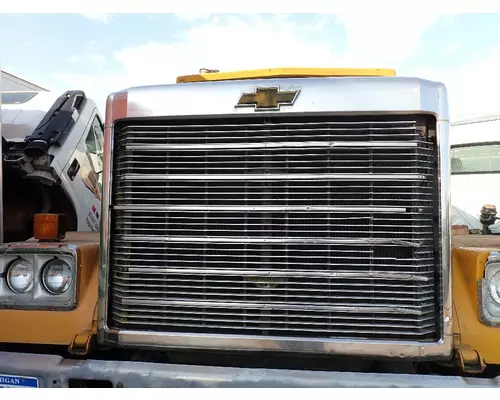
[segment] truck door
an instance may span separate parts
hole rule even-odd
[[[74,203],[78,221],[78,231],[99,231],[102,190],[103,151],[104,135],[104,128],[101,120],[98,114],[95,114],[88,126],[88,127],[64,170],[62,178],[65,182],[64,185],[72,198]]]

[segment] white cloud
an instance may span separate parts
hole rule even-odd
[[[185,36],[185,41],[171,44],[151,42],[143,46],[127,48],[115,53],[116,59],[122,63],[128,76],[134,81],[141,80],[145,83],[164,82],[173,82],[177,75],[197,72],[201,68],[215,68],[221,70],[263,68],[268,67],[302,65],[333,65],[337,57],[332,52],[330,43],[325,41],[309,41],[297,35],[292,24],[282,20],[266,21],[261,18],[252,18],[254,23],[229,15],[223,24],[203,24],[188,30]]]
[[[60,73],[55,75],[61,84],[61,90],[72,88],[81,88],[96,101],[103,112],[107,95],[113,91],[139,85],[174,83],[176,76],[195,73],[201,68],[218,69],[222,71],[245,69],[294,66],[341,67],[370,67],[395,68],[399,75],[411,75],[444,82],[448,86],[452,116],[475,112],[500,111],[500,101],[497,97],[500,87],[500,80],[496,79],[500,66],[500,50],[494,50],[468,65],[448,71],[438,71],[428,68],[418,71],[405,71],[402,67],[403,63],[417,52],[421,44],[422,35],[437,21],[439,15],[408,15],[370,16],[345,14],[337,16],[321,16],[317,21],[297,26],[284,17],[265,18],[255,15],[221,17],[219,23],[214,23],[214,16],[208,20],[201,19],[183,34],[183,42],[162,43],[152,41],[141,46],[124,48],[112,55],[122,66],[122,70],[113,74],[99,75]],[[345,24],[348,50],[340,54],[334,50],[343,44],[344,37],[326,37],[318,34],[314,41],[302,34],[316,25],[317,30],[334,22]],[[89,54],[99,54],[95,46],[91,44]],[[106,62],[104,58],[97,56],[94,60],[97,64]]]
[[[108,60],[104,55],[100,54],[96,41],[92,40],[84,48],[82,53],[69,56],[66,60],[73,64],[81,64],[86,65],[90,62],[90,66],[97,68],[103,68],[107,64]]]
[[[412,12],[405,14],[379,14],[375,15],[363,14],[341,14],[336,17],[337,21],[343,23],[346,29],[347,37],[347,51],[343,58],[352,65],[359,67],[367,66],[367,63],[382,68],[398,68],[401,63],[416,53],[420,46],[422,36],[442,15],[429,13],[420,15]]]
[[[104,56],[100,54],[90,54],[89,53],[88,58],[95,67],[101,68],[105,66],[107,62],[107,58]]]
[[[174,15],[179,19],[185,21],[193,22],[203,20],[208,20],[212,14],[202,13],[178,13]]]
[[[77,63],[81,61],[82,59],[82,55],[78,54],[74,55],[72,55],[67,58],[66,60],[71,63]]]
[[[151,42],[141,46],[125,48],[114,53],[114,57],[123,67],[123,72],[110,75],[97,75],[92,76],[64,73],[58,73],[54,75],[64,86],[83,87],[86,92],[93,96],[103,111],[106,97],[110,92],[132,86],[160,83],[174,83],[177,76],[198,72],[200,68],[210,68],[222,70],[247,69],[286,66],[336,66],[340,57],[332,52],[332,42],[342,39],[333,38],[311,41],[300,36],[294,26],[284,18],[265,19],[254,15],[246,17],[224,16],[217,25],[213,18],[186,31],[183,42],[167,43]]]
[[[106,13],[79,13],[83,16],[89,19],[99,21],[104,23],[108,23],[110,19],[110,14]]]
[[[447,86],[450,106],[450,113],[453,120],[470,117],[476,115],[492,113],[498,113],[500,110],[500,81],[499,73],[500,69],[500,45],[490,49],[489,51],[483,54],[479,54],[467,64],[460,67],[449,70],[435,71],[422,71],[421,77],[442,82]]]
[[[460,41],[453,44],[447,48],[446,49],[446,53],[451,54],[455,54],[462,46],[462,41],[461,43]]]

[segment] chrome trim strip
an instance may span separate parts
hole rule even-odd
[[[347,125],[356,125],[356,128],[347,128],[347,130],[364,131],[391,130],[413,130],[415,127],[402,127],[398,126],[397,128],[384,126],[385,127],[372,127],[368,128],[364,127],[359,128],[359,122],[345,121],[340,122],[336,121],[324,121],[292,122],[291,121],[284,123],[275,122],[267,123],[246,123],[245,126],[250,127],[259,127],[260,132],[262,126],[306,126],[310,127],[323,126],[329,126],[328,130],[346,130],[346,128],[336,128],[330,126]],[[147,125],[147,128],[163,128],[166,126],[173,128],[181,128],[192,127],[192,124],[187,125],[183,124],[169,125],[162,124],[160,125]],[[365,125],[369,124],[382,125],[393,125],[395,121],[386,121],[366,120],[361,123]],[[241,128],[241,125],[224,123],[217,126],[228,127]],[[197,123],[193,125],[200,128],[213,128],[213,125],[201,124]],[[396,122],[399,124],[414,124],[415,120],[402,120]],[[130,124],[127,128],[139,128],[144,129],[145,125]],[[310,128],[305,128],[303,129],[298,129],[298,131],[309,131]],[[212,130],[211,132],[226,132],[222,131]],[[173,131],[173,133],[181,133],[178,131]]]
[[[195,242],[206,243],[257,243],[261,244],[266,243],[288,243],[311,244],[351,244],[355,245],[364,244],[390,244],[400,246],[417,248],[421,245],[415,242],[393,239],[359,238],[355,239],[343,238],[330,239],[314,238],[262,238],[206,237],[196,237],[152,236],[146,235],[142,236],[126,235],[116,235],[119,240],[134,242],[142,242],[146,237],[150,243],[166,243],[170,242],[185,243],[191,243]]]
[[[399,314],[414,315],[418,316],[423,315],[422,311],[412,309],[403,307],[378,307],[352,306],[323,306],[311,304],[312,305],[297,305],[285,303],[275,303],[271,306],[265,308],[268,310],[310,311],[337,312],[372,313],[381,313],[394,312]],[[183,306],[187,307],[206,306],[217,308],[228,308],[232,309],[251,308],[262,304],[253,302],[214,302],[206,301],[202,302],[196,301],[177,301],[173,300],[157,301],[137,299],[124,299],[124,304],[133,305],[145,304],[155,306],[165,307],[172,306]]]
[[[353,148],[365,147],[372,148],[410,148],[419,146],[416,142],[409,143],[399,142],[378,142],[374,141],[370,142],[323,142],[319,141],[311,142],[302,141],[300,142],[279,142],[236,144],[211,144],[175,145],[164,145],[160,144],[154,145],[150,144],[138,145],[129,145],[124,147],[128,150],[189,150],[222,149],[253,149],[309,147],[330,148],[336,147]]]
[[[374,212],[381,213],[406,213],[408,209],[396,207],[392,208],[388,207],[357,207],[315,206],[207,206],[190,206],[186,205],[178,206],[158,206],[152,205],[148,206],[134,205],[129,206],[112,206],[113,210],[134,211],[153,211],[157,212],[172,211],[261,211],[265,212],[269,211],[273,211],[328,212],[347,212],[370,213]]]
[[[202,275],[220,275],[221,272],[228,276],[233,276],[270,277],[286,277],[290,276],[299,277],[323,277],[347,279],[352,278],[358,279],[397,280],[428,282],[429,278],[424,276],[420,276],[413,273],[407,273],[373,272],[367,273],[363,272],[358,273],[354,272],[324,272],[312,270],[302,271],[304,272],[296,271],[291,272],[285,271],[242,270],[237,270],[225,269],[221,270],[215,268],[211,269],[203,269]],[[190,274],[200,274],[200,270],[185,268],[169,268],[166,270],[163,268],[133,268],[128,268],[130,272],[147,271],[158,271],[159,273],[167,275],[172,274],[181,274],[185,275]]]
[[[215,335],[164,333],[156,333],[152,335],[145,332],[108,330],[105,337],[112,340],[108,343],[125,347],[136,347],[178,349],[215,349],[227,351],[276,351],[294,353],[331,354],[365,357],[373,355],[382,358],[428,359],[438,359],[450,354],[452,346],[452,339],[448,337],[435,343],[422,343],[410,341],[374,341],[352,340],[312,339],[304,338],[303,340],[286,337],[267,337],[263,338],[246,336],[230,335]]]
[[[443,341],[449,341],[449,347],[443,346],[443,350],[449,355],[452,350],[452,340],[453,336],[452,319],[453,315],[452,306],[452,284],[451,251],[451,227],[452,215],[450,184],[450,158],[449,129],[450,121],[445,119],[440,119],[436,116],[437,120],[436,135],[436,139],[439,153],[438,166],[439,173],[438,178],[440,185],[440,192],[439,205],[441,209],[441,233],[440,242],[441,246],[442,274],[442,290],[443,298],[442,311]],[[446,91],[440,92],[441,100],[447,105],[448,103]]]
[[[112,192],[112,164],[114,135],[113,126],[115,119],[120,117],[114,115],[113,111],[114,101],[126,101],[126,91],[119,93],[114,93],[107,97],[104,142],[103,150],[104,154],[103,171],[103,193],[101,205],[100,248],[98,304],[98,341],[104,343],[107,329],[106,322],[107,318],[108,302],[109,265],[110,243],[111,208],[110,203]]]
[[[118,181],[130,181],[134,180],[147,181],[154,181],[175,180],[179,181],[188,180],[211,181],[249,181],[260,180],[265,181],[288,180],[345,180],[370,181],[374,180],[381,181],[419,180],[425,180],[427,176],[420,174],[395,174],[391,175],[377,174],[275,174],[271,175],[263,174],[211,174],[207,175],[179,174],[150,175],[144,174],[126,174]]]
[[[107,106],[109,115],[106,119],[105,161],[104,166],[104,193],[102,206],[100,285],[99,298],[98,341],[103,344],[117,346],[155,349],[160,348],[208,349],[242,351],[279,351],[360,356],[374,356],[386,358],[443,359],[451,356],[453,343],[452,336],[451,240],[451,208],[449,188],[450,172],[448,126],[449,126],[447,93],[443,85],[435,83],[435,86],[422,88],[422,97],[433,99],[428,103],[435,105],[433,112],[437,120],[437,129],[436,133],[439,157],[438,163],[440,188],[439,205],[441,209],[441,228],[442,288],[443,302],[441,339],[433,343],[409,341],[387,341],[296,339],[284,337],[267,337],[263,338],[250,336],[161,333],[150,334],[143,332],[114,330],[107,326],[110,233],[112,168],[113,140],[113,120],[128,117],[143,117],[156,115],[155,111],[150,110],[135,101],[129,101],[126,115],[113,116],[111,112],[117,95],[121,102],[128,92],[116,93],[109,96]],[[140,99],[152,104],[162,96],[155,94],[150,87],[143,93],[136,94],[136,100]],[[424,110],[401,106],[393,115],[405,113],[424,113]],[[224,115],[213,111],[213,107],[209,107],[204,112],[211,114]],[[355,114],[352,110],[345,111],[339,110],[340,114]],[[172,90],[178,94],[180,90],[179,85]],[[319,107],[316,111],[333,112],[330,110],[324,110]],[[385,109],[381,109],[379,114],[386,114]],[[368,111],[360,110],[359,115]],[[185,93],[180,96],[185,96],[193,93]],[[178,109],[179,103],[172,112]],[[178,115],[186,115],[184,111]],[[390,103],[384,100],[386,106]]]

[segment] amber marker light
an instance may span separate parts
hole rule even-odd
[[[34,237],[35,239],[43,241],[60,240],[64,239],[66,233],[65,218],[65,214],[57,214],[42,213],[34,215]]]

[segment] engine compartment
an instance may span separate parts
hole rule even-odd
[[[2,189],[4,216],[4,243],[27,240],[33,236],[33,221],[35,213],[61,213],[66,214],[67,230],[76,230],[77,226],[77,219],[75,210],[66,193],[58,183],[50,186],[43,183],[35,177],[28,177],[26,173],[21,169],[13,165],[9,162],[5,162],[5,154],[4,152],[3,173],[3,182]]]

